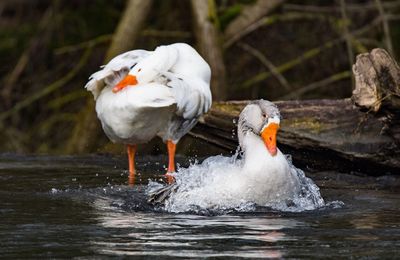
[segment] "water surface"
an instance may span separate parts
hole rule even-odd
[[[7,258],[21,258],[111,256],[155,256],[167,258],[214,257],[282,258],[339,257],[357,257],[392,258],[397,256],[400,245],[400,178],[393,176],[368,177],[360,175],[331,172],[305,172],[320,186],[325,202],[342,201],[344,205],[339,203],[317,210],[299,213],[285,213],[258,208],[251,212],[233,212],[222,215],[173,214],[154,209],[145,203],[145,191],[148,179],[159,180],[164,172],[162,162],[166,162],[166,157],[138,157],[138,168],[140,175],[136,180],[138,184],[132,188],[128,184],[125,158],[104,156],[68,157],[24,156],[2,155],[0,160],[0,256]],[[181,164],[187,165],[187,158],[180,158]]]

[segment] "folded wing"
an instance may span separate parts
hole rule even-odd
[[[85,87],[89,92],[90,90],[93,94],[95,101],[103,88],[107,85],[112,86],[116,84],[127,75],[131,68],[135,66],[135,65],[153,52],[142,50],[134,50],[119,55],[114,58],[107,64],[102,66],[102,69],[92,74],[89,78],[89,80]]]
[[[164,72],[163,75],[168,79],[167,86],[171,88],[171,91],[174,96],[176,100],[177,106],[177,110],[176,114],[182,117],[187,120],[194,118],[197,118],[208,111],[211,105],[211,94],[207,83],[202,80],[203,79],[192,77],[187,77],[183,76],[179,77],[173,73],[169,72]]]

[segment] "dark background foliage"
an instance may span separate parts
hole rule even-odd
[[[69,148],[74,129],[83,120],[81,111],[87,109],[87,101],[93,98],[83,89],[88,77],[102,65],[124,10],[130,1],[111,0],[1,0],[0,5],[0,76],[2,84],[0,91],[0,151],[23,153],[63,153],[116,151],[104,136],[100,134],[94,146],[87,146],[75,151]],[[396,58],[400,52],[400,29],[399,25],[400,1],[369,0],[352,1],[336,0],[280,1],[276,8],[272,9],[254,22],[248,31],[239,30],[233,34],[239,37],[233,43],[227,33],[230,25],[243,14],[246,9],[257,5],[261,1],[241,0],[206,1],[210,7],[208,20],[216,30],[218,45],[213,47],[221,49],[226,75],[213,75],[224,77],[224,99],[250,99],[263,98],[273,100],[302,99],[334,99],[350,97],[352,89],[351,66],[357,54],[379,47],[387,49]],[[196,35],[191,1],[154,0],[135,43],[135,48],[152,49],[159,45],[177,42],[186,42],[196,47],[202,41]],[[159,145],[156,141],[147,152],[156,152]]]

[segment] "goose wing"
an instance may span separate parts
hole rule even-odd
[[[148,198],[147,202],[150,204],[155,205],[164,205],[166,200],[170,197],[171,194],[176,192],[179,187],[177,183],[176,182],[174,183],[166,186],[156,190],[148,194]]]
[[[171,88],[171,92],[175,98],[177,105],[177,110],[176,114],[182,117],[187,120],[197,118],[201,115],[207,112],[211,106],[211,102],[212,102],[210,89],[208,84],[200,78],[183,76],[180,76],[174,73],[168,72],[161,73],[168,79],[167,86]]]
[[[90,90],[93,94],[95,101],[103,88],[107,85],[113,85],[117,84],[120,80],[126,76],[131,68],[146,57],[152,53],[144,50],[133,50],[119,55],[112,59],[108,64],[101,66],[102,69],[92,74],[89,78],[89,80],[85,87],[89,92]]]

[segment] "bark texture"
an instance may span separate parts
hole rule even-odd
[[[317,169],[353,170],[376,174],[381,174],[387,171],[400,174],[400,109],[398,104],[399,70],[397,65],[384,50],[377,49],[368,54],[363,54],[358,56],[354,69],[356,80],[356,87],[352,99],[332,100],[280,101],[275,102],[279,108],[283,119],[278,136],[278,145],[284,152],[292,155],[295,163]],[[209,113],[203,117],[195,128],[191,131],[191,135],[228,150],[235,150],[237,146],[236,123],[240,112],[249,101],[216,102]]]
[[[105,58],[105,62],[107,62],[117,55],[130,50],[135,47],[135,43],[144,25],[146,17],[147,17],[150,11],[153,1],[151,0],[141,1],[143,0],[129,0],[117,28],[111,44],[108,50]]]
[[[220,42],[218,29],[212,21],[213,13],[216,13],[214,1],[199,0],[193,0],[191,1],[195,27],[194,31],[196,34],[198,49],[201,54],[210,65],[212,73],[211,88],[213,96],[213,100],[217,101],[226,100],[227,96],[226,75],[226,69],[224,63],[222,49]]]
[[[400,68],[394,59],[385,50],[377,48],[371,51],[371,53],[364,53],[357,56],[356,62],[353,66],[353,71],[356,83],[352,98],[358,106],[377,112],[383,105],[383,109],[387,109],[400,110]]]
[[[394,135],[390,129],[395,127],[398,134],[398,121],[393,122],[385,115],[378,116],[371,113],[364,113],[357,108],[349,98],[342,100],[279,101],[274,103],[279,107],[283,119],[278,136],[278,147],[284,152],[292,155],[295,163],[317,169],[354,170],[359,170],[370,173],[382,173],[383,170],[394,171],[394,169],[400,170],[400,142],[399,135]],[[231,151],[237,149],[238,143],[236,132],[236,124],[240,112],[249,101],[216,102],[209,113],[203,117],[190,134],[207,142]]]

